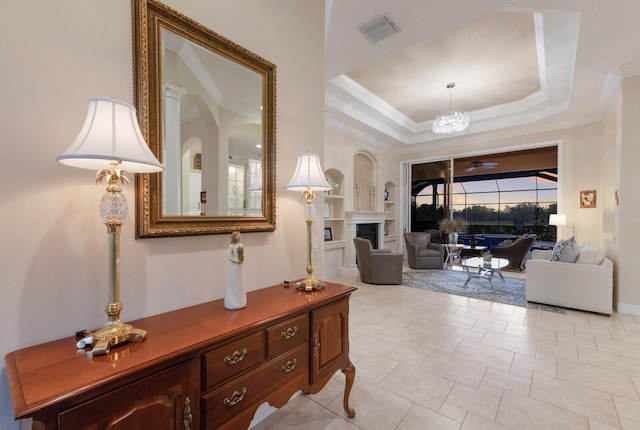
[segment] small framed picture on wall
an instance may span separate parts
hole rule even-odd
[[[580,208],[596,208],[596,190],[588,190],[586,191],[580,191]]]

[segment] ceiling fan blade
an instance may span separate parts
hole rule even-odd
[[[500,164],[496,162],[484,162],[480,167],[487,169],[491,169],[496,167],[496,166]]]
[[[466,172],[470,172],[475,170],[476,168],[477,167],[473,166],[468,168],[464,171]]]

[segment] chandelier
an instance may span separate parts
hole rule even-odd
[[[466,129],[469,124],[469,117],[467,113],[453,112],[451,109],[451,90],[455,87],[455,83],[448,83],[446,87],[449,89],[450,95],[450,113],[446,115],[437,115],[432,124],[432,132],[438,134],[450,134],[460,132]]]

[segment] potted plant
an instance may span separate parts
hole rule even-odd
[[[454,219],[444,218],[440,223],[440,230],[443,232],[448,234],[449,243],[453,244],[457,243],[458,237],[458,233],[464,231],[465,225],[464,221],[460,219]]]

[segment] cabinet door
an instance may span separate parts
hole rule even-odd
[[[115,391],[63,412],[59,416],[59,430],[119,430],[148,429],[187,430],[195,429],[195,418],[192,411],[194,404],[194,382],[195,378],[193,361],[190,361],[128,385]]]
[[[348,314],[349,310],[348,305],[348,299],[344,299],[311,311],[312,325],[312,368],[311,383],[313,384],[317,382],[321,379],[336,372],[337,370],[342,369],[349,364]]]

